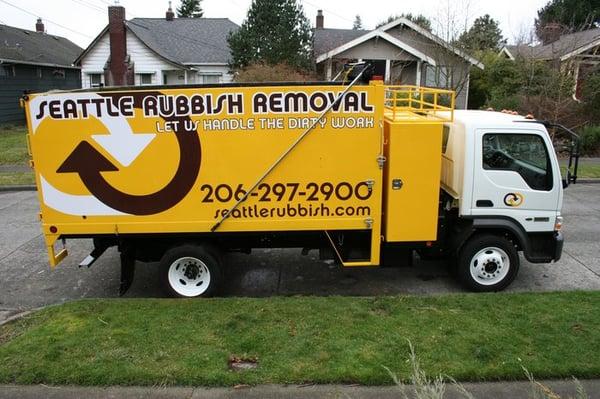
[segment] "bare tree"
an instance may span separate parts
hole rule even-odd
[[[470,17],[470,0],[455,1],[447,0],[440,3],[437,15],[432,21],[434,35],[426,35],[427,40],[423,42],[435,64],[428,64],[423,72],[426,77],[426,82],[437,87],[450,89],[456,92],[457,96],[466,95],[468,88],[471,64],[465,59],[469,57],[458,39],[467,30]]]

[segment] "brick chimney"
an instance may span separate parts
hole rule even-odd
[[[133,72],[128,60],[126,38],[125,12],[125,8],[117,5],[108,6],[110,50],[110,58],[105,69],[105,80],[108,86],[120,86],[133,84]]]
[[[44,33],[45,31],[45,27],[43,23],[41,18],[38,18],[35,26],[36,28],[36,32]]]
[[[542,37],[541,37],[543,45],[546,45],[554,42],[558,40],[562,34],[566,32],[566,28],[559,23],[552,22],[546,24],[542,29]]]
[[[169,6],[167,11],[166,12],[166,20],[169,21],[173,21],[175,15],[172,9],[171,1],[169,1]]]
[[[324,27],[324,19],[323,10],[319,10],[317,11],[316,22],[316,28],[319,29],[323,29]]]

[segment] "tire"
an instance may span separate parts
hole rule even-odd
[[[217,291],[220,285],[222,278],[222,271],[218,257],[215,256],[215,251],[202,245],[186,244],[169,249],[163,256],[160,262],[160,279],[161,285],[165,293],[172,297],[182,297],[186,298],[201,297],[209,297],[214,295]]]
[[[477,292],[487,292],[500,291],[506,288],[515,278],[519,269],[519,258],[517,250],[512,242],[506,238],[502,236],[487,234],[482,234],[471,237],[460,250],[457,261],[457,277],[464,286],[470,290]]]

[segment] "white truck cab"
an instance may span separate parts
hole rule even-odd
[[[451,248],[460,248],[458,265],[464,265],[463,270],[458,270],[459,276],[467,285],[476,290],[494,290],[501,289],[510,284],[518,269],[518,256],[511,255],[514,249],[521,250],[527,260],[533,263],[543,263],[560,260],[563,239],[560,230],[562,222],[560,211],[562,204],[563,188],[558,161],[549,135],[543,124],[522,116],[499,112],[479,111],[454,111],[454,121],[446,124],[444,128],[441,183],[443,189],[452,199],[457,212],[457,218],[453,225],[457,231],[450,235]]]

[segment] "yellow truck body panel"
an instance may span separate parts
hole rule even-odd
[[[384,87],[379,81],[366,85],[350,87],[333,84],[154,88],[56,92],[29,95],[23,99],[29,131],[28,137],[40,202],[42,225],[52,267],[67,255],[66,249],[56,250],[58,238],[156,234],[284,232],[313,231],[322,232],[344,266],[378,266],[382,242],[422,241],[435,240],[436,235],[443,122],[453,118],[436,114],[452,108],[440,106],[438,95],[453,93],[422,88]],[[367,258],[343,259],[330,232],[363,231],[369,240]]]
[[[311,125],[327,105],[336,100],[345,86],[297,86],[182,88],[151,90],[47,93],[28,96],[26,107],[30,142],[41,209],[43,229],[53,265],[60,260],[51,247],[58,237],[97,234],[125,234],[210,232],[221,219],[228,216],[218,227],[218,232],[240,232],[306,230],[371,230],[373,237],[369,265],[378,263],[381,228],[383,172],[378,162],[383,146],[383,85],[355,86],[276,167],[235,210],[230,209]]]

